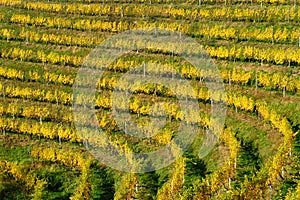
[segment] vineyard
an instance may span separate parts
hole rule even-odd
[[[263,199],[300,200],[300,0],[108,0],[0,0],[0,199],[72,199],[158,200]],[[199,54],[210,61],[196,67],[190,58],[199,58]],[[126,39],[117,36],[125,32],[129,34]],[[177,39],[172,44],[170,39],[173,32]],[[132,37],[136,30],[147,30]],[[198,46],[185,42],[194,40]],[[146,79],[160,81],[147,83]],[[146,36],[153,39],[138,40]],[[150,163],[151,152],[154,156]]]

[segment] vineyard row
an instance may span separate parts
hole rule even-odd
[[[185,34],[190,35],[196,37],[203,37],[209,39],[239,40],[256,41],[266,42],[273,43],[291,43],[299,45],[300,30],[298,28],[286,29],[288,28],[276,27],[270,26],[265,28],[257,27],[251,27],[251,28],[242,26],[240,27],[234,27],[218,25],[203,25],[197,24],[197,27],[194,25],[187,27],[187,30],[182,30]],[[11,40],[19,40],[26,41],[26,43],[33,42],[58,44],[59,45],[69,45],[85,47],[95,47],[101,43],[105,38],[101,37],[92,37],[63,34],[44,33],[40,33],[36,31],[32,30],[26,30],[23,28],[20,30],[13,28],[2,28],[0,31],[0,36],[8,41]]]
[[[287,91],[298,93],[300,90],[300,80],[296,79],[291,76],[280,73],[269,73],[262,71],[254,71],[256,70],[247,71],[243,69],[229,68],[221,68],[220,73],[225,83],[241,84],[244,85],[256,83],[258,86],[271,89],[281,90],[285,89]],[[3,67],[0,66],[0,76],[5,78],[14,80],[31,81],[42,83],[63,84],[61,85],[72,86],[75,80],[75,75],[44,71],[46,70],[38,68],[29,71],[21,68]],[[212,70],[208,70],[198,71],[187,63],[179,65],[168,62],[165,64],[161,64],[165,67],[156,67],[157,63],[152,58],[145,66],[145,71],[152,76],[160,76],[158,75],[172,76],[172,71],[177,71],[185,78],[199,80],[209,80],[214,77]],[[119,71],[121,72],[129,70],[141,65],[149,59],[146,58],[142,61],[138,59],[133,59],[136,57],[132,57],[132,61],[126,61],[126,59],[120,58],[113,65],[106,68],[113,71]],[[118,82],[118,77],[108,77],[104,76],[98,81],[97,86],[99,88],[113,90]],[[160,94],[162,91],[158,91]]]
[[[118,17],[131,16],[146,18],[144,17],[163,17],[177,19],[184,19],[195,20],[200,19],[215,20],[246,21],[289,21],[298,22],[300,19],[300,12],[297,7],[287,7],[273,6],[257,8],[258,7],[247,7],[241,8],[241,6],[205,8],[197,7],[171,7],[142,4],[120,5],[94,4],[87,5],[81,4],[67,4],[34,2],[23,2],[19,0],[1,0],[0,2],[2,5],[19,7],[30,10],[42,11],[57,12],[72,14],[95,15],[114,15]]]

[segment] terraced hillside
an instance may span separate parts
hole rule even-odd
[[[54,0],[0,0],[0,174],[0,199],[142,199],[183,199],[282,199],[295,200],[300,199],[300,8],[300,0],[186,0],[66,0],[62,1]],[[159,43],[160,50],[151,49],[151,40],[143,48],[135,49],[121,56],[108,66],[102,66],[103,75],[96,84],[94,105],[96,120],[92,123],[85,123],[91,116],[87,113],[75,116],[74,112],[84,112],[89,103],[83,96],[73,96],[74,83],[84,61],[94,48],[121,32],[144,28],[172,30],[195,40],[213,60],[222,78],[226,93],[210,92],[206,83],[214,81],[215,71],[199,71],[176,51],[165,51],[167,44]],[[125,158],[124,162],[119,161],[124,167],[132,165],[134,153],[155,151],[169,144],[171,153],[175,158],[180,151],[176,143],[170,142],[177,138],[181,124],[193,125],[195,137],[190,147],[170,165],[155,171],[141,173],[125,172],[106,165],[89,151],[93,142],[100,143],[104,149],[108,146],[96,136],[90,134],[94,127],[101,126],[117,154]],[[217,143],[207,156],[199,158],[199,151],[213,122],[211,111],[215,102],[221,102],[226,101],[226,118]],[[194,96],[186,89],[178,86],[176,94],[168,88],[159,84],[146,84],[133,91],[128,91],[132,83],[121,79],[138,66],[143,66],[134,72],[142,77],[168,77],[172,80],[187,80],[193,88]],[[143,138],[127,134],[129,116],[144,134]],[[189,110],[190,115],[184,116],[180,104],[187,107],[191,102],[198,103],[200,112]],[[130,100],[121,98],[124,91],[132,92]],[[114,94],[119,101],[112,107],[111,99]],[[120,42],[112,45],[117,50],[122,45],[131,45]],[[116,110],[123,124],[119,124],[115,118]],[[166,122],[161,128],[153,119]],[[187,137],[191,134],[189,130],[184,130]],[[78,124],[84,125],[84,129],[78,129]],[[181,104],[177,96],[185,100]],[[95,63],[99,68],[102,63]],[[128,108],[130,114],[125,115]]]

